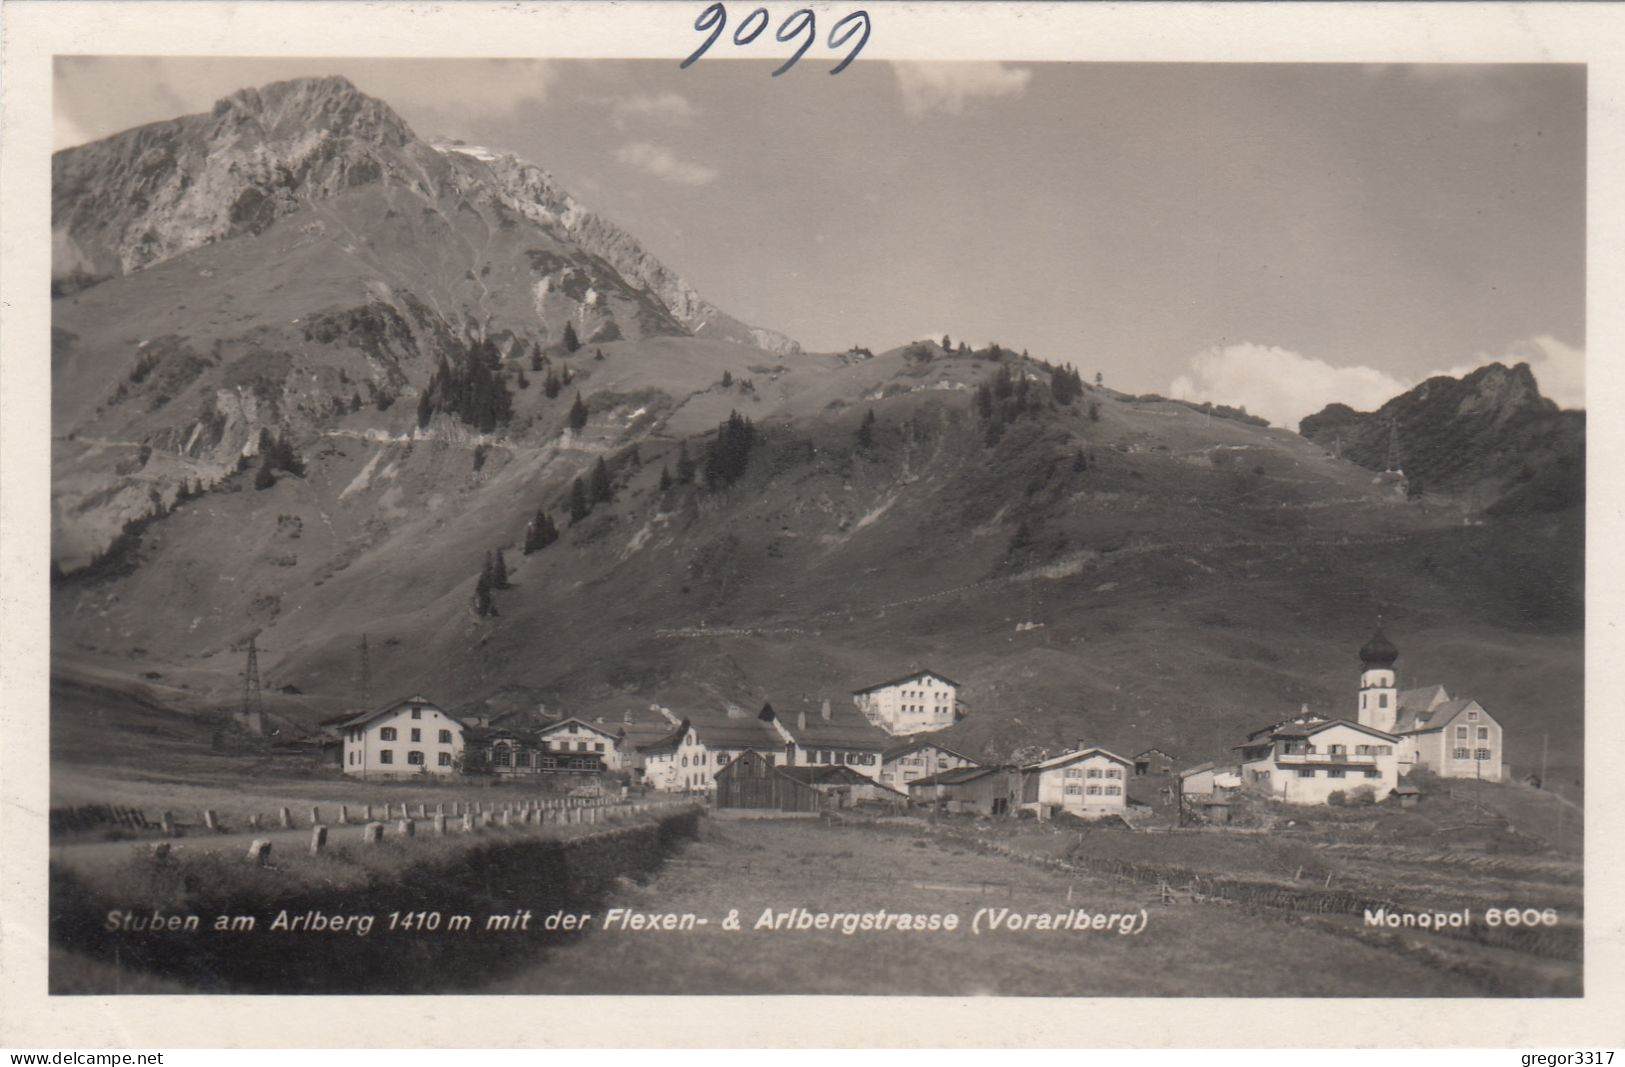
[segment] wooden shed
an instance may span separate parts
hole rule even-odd
[[[819,809],[819,792],[811,785],[784,773],[783,769],[771,765],[764,755],[754,750],[747,750],[715,773],[715,806],[719,809],[742,809],[772,811],[816,813]]]
[[[1013,768],[996,766],[957,768],[908,783],[910,800],[917,805],[941,808],[949,811],[1000,816],[1010,815],[1019,803],[1021,784],[1019,773]]]

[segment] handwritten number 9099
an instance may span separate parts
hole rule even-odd
[[[842,49],[856,35],[862,33],[855,46],[829,73],[833,75],[841,73],[858,55],[866,45],[871,33],[871,19],[865,10],[855,10],[837,21],[831,29],[827,41],[830,50]],[[775,39],[784,44],[804,35],[795,52],[771,74],[776,77],[786,72],[807,53],[817,38],[816,17],[810,8],[801,8],[791,13],[775,32]],[[696,31],[709,34],[702,44],[680,64],[680,69],[686,69],[704,55],[724,33],[728,21],[724,3],[718,2],[707,6],[693,23]],[[755,41],[769,25],[770,17],[765,7],[757,7],[741,22],[732,36],[735,46],[746,46]]]

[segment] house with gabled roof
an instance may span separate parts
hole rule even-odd
[[[1124,814],[1127,809],[1126,781],[1133,773],[1133,761],[1102,748],[1089,746],[1080,740],[1074,750],[1021,767],[1021,806],[1039,813],[1056,810],[1087,818]]]
[[[796,704],[793,713],[780,714],[770,702],[765,704],[757,719],[773,731],[778,740],[784,766],[846,766],[879,783],[883,753],[894,738],[853,710],[833,707],[826,699],[810,715],[807,706]]]
[[[952,769],[980,766],[980,761],[927,738],[917,737],[895,742],[882,751],[879,778],[881,783],[894,789],[906,790],[911,782],[936,775]]]
[[[1238,747],[1244,785],[1294,804],[1326,804],[1333,793],[1349,794],[1362,787],[1370,788],[1375,799],[1386,798],[1399,783],[1399,736],[1356,722],[1321,717],[1305,710],[1300,716],[1255,731]]]
[[[942,729],[954,724],[959,717],[958,698],[959,683],[935,671],[920,670],[853,691],[854,705],[870,723],[895,736]]]
[[[585,755],[596,757],[608,771],[621,770],[626,763],[621,747],[622,734],[572,717],[553,723],[535,731],[538,757],[545,758],[551,756],[555,762]]]
[[[333,725],[342,738],[341,764],[345,773],[364,778],[379,778],[455,774],[460,769],[464,746],[464,725],[423,696],[417,695],[392,701],[375,710],[361,713]]]
[[[781,751],[782,741],[769,724],[738,709],[724,710],[699,709],[680,719],[676,727],[654,741],[636,747],[643,761],[644,781],[655,788],[666,791],[711,791],[716,788],[715,774],[745,752],[760,752],[770,766],[785,761]]]

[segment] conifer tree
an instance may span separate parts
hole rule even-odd
[[[349,407],[349,411],[352,413],[359,411],[363,405],[358,390],[353,392]]]
[[[669,471],[669,467],[663,465],[659,481],[659,489],[662,493],[668,491],[672,486],[672,479]]]
[[[557,398],[561,390],[561,385],[559,377],[551,370],[549,370],[544,380],[544,394],[549,399]]]
[[[1089,420],[1098,422],[1100,417],[1100,411],[1098,402],[1091,402],[1088,409]]]
[[[254,480],[254,488],[259,491],[275,486],[276,480],[273,472],[271,454],[267,452],[262,455],[262,460]]]
[[[1072,472],[1085,472],[1088,468],[1087,460],[1083,448],[1079,448],[1074,455],[1072,463]]]
[[[510,584],[506,565],[503,550],[499,548],[494,552],[492,565],[490,585],[495,589],[505,589],[510,588]]]
[[[580,431],[586,424],[588,420],[588,410],[582,400],[581,396],[578,391],[569,413],[568,423],[572,431]]]
[[[476,583],[473,599],[473,606],[477,615],[481,617],[493,617],[499,615],[491,589],[490,575],[483,570]]]
[[[579,477],[574,480],[572,485],[569,504],[569,512],[572,525],[578,523],[589,515],[591,510],[586,489]]]
[[[562,342],[564,347],[567,352],[572,353],[576,352],[581,346],[572,322],[566,324]]]
[[[686,442],[680,442],[679,453],[676,463],[676,479],[678,484],[686,485],[694,482],[697,466],[687,452]]]
[[[530,357],[531,369],[539,373],[544,367],[542,351],[538,342],[532,341]]]
[[[731,387],[733,383],[731,372],[725,369],[721,382],[722,387],[726,389]]]
[[[857,444],[859,449],[866,450],[872,447],[874,430],[876,419],[872,409],[866,412],[866,414],[860,425],[857,437]]]
[[[610,502],[613,498],[613,487],[607,467],[603,458],[599,457],[591,471],[590,480],[590,498],[595,503],[603,503]]]
[[[941,346],[944,352],[952,352],[952,346],[950,336],[946,334],[942,337]]]

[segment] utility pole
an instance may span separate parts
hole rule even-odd
[[[247,651],[247,660],[244,677],[244,689],[242,707],[245,719],[252,721],[252,717],[262,712],[262,689],[257,656],[256,636],[250,636]]]
[[[367,635],[363,632],[360,645],[360,675],[361,709],[368,712],[373,708],[369,652]]]

